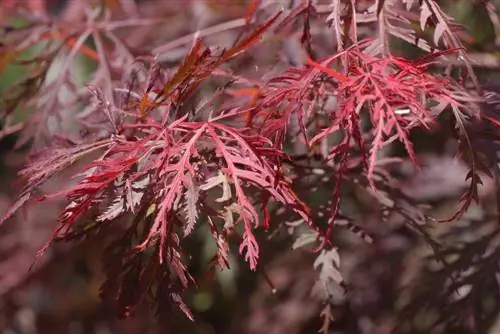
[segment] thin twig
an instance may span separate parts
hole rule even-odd
[[[120,28],[128,27],[145,26],[154,25],[158,24],[165,23],[165,19],[163,18],[143,19],[145,18],[132,18],[130,19],[117,21],[101,24],[99,26],[101,29],[110,31],[113,30]]]
[[[170,42],[166,44],[160,46],[152,50],[153,55],[158,55],[159,59],[161,59],[162,55],[167,52],[178,47],[191,43],[195,37],[205,37],[211,35],[229,30],[243,27],[246,23],[246,21],[243,17],[239,19],[236,19],[213,26],[184,36]]]

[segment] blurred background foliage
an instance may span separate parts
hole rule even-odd
[[[90,241],[77,245],[58,244],[48,257],[27,273],[37,249],[48,239],[47,226],[51,226],[60,204],[52,206],[31,207],[21,213],[19,218],[0,227],[0,332],[4,334],[86,333],[107,334],[157,333],[154,315],[145,304],[129,319],[117,319],[111,305],[101,302],[98,294],[103,275],[100,260],[101,246]],[[429,254],[429,248],[409,229],[397,224],[387,230],[382,242],[373,249],[346,237],[342,249],[352,275],[353,289],[348,303],[340,304],[332,312],[336,317],[330,333],[388,333],[402,313],[408,316],[398,331],[402,333],[474,333],[500,333],[498,286],[494,281],[500,277],[494,271],[491,278],[484,273],[484,283],[473,285],[475,302],[483,304],[484,322],[481,326],[435,327],[431,330],[432,324],[445,312],[430,296],[448,289],[438,268],[427,268],[424,260]],[[199,279],[199,286],[189,293],[187,300],[195,314],[195,323],[188,322],[182,314],[174,314],[170,320],[177,333],[235,333],[242,334],[259,333],[274,334],[315,333],[322,325],[319,313],[322,307],[308,297],[317,275],[312,265],[315,256],[304,250],[290,251],[293,242],[287,237],[278,238],[263,247],[262,270],[254,274],[237,258],[232,258],[232,270],[216,274],[216,281]],[[165,18],[168,26],[152,31],[122,31],[131,46],[140,50],[143,44],[154,44],[157,35],[174,40],[201,28],[244,16],[248,1],[221,1],[144,0],[136,2],[142,14]],[[462,35],[481,81],[494,87],[497,83],[500,66],[500,25],[478,0],[443,1],[441,3],[446,12],[467,28]],[[434,169],[425,169],[425,175],[410,176],[407,188],[423,197],[463,183],[463,170],[439,155],[446,149],[446,137],[417,135],[415,141],[417,149],[428,156]],[[492,191],[483,193],[484,205],[476,206],[458,225],[443,225],[428,232],[448,243],[455,239],[453,246],[463,243],[469,248],[468,240],[481,240],[495,236],[496,218],[490,218]],[[14,148],[17,133],[2,136],[0,143],[0,212],[5,211],[15,195],[16,172],[25,162],[23,148]],[[18,55],[7,49],[0,51],[0,97],[8,94],[7,88],[31,71],[25,66],[13,64],[12,60],[28,59],[36,55],[42,45],[37,45]],[[199,230],[189,241],[195,261],[191,269],[195,277],[206,267],[214,248],[207,227]],[[77,1],[51,1],[22,0],[17,3],[32,11],[45,11],[54,16],[79,17]],[[11,13],[15,0],[0,2],[0,23],[22,28],[27,22]],[[346,201],[351,211],[371,222],[379,229],[383,229],[369,210],[369,204],[352,194],[353,201]],[[82,83],[96,64],[82,53],[75,63]],[[444,195],[436,197],[435,212],[446,212],[456,203]],[[491,239],[476,246],[491,249],[486,258],[498,264],[496,241]],[[234,32],[222,32],[207,39],[223,45],[235,37]],[[414,48],[394,41],[393,50],[411,57],[416,55]],[[106,0],[101,4],[113,11],[123,10],[122,6],[133,1]],[[25,121],[30,115],[29,107],[15,110],[14,124]],[[419,287],[408,292],[401,289],[407,282]],[[328,191],[325,187],[324,193],[318,192],[318,203]],[[238,66],[244,70],[246,65],[243,59]],[[493,0],[492,5],[498,8],[499,2]],[[416,304],[408,301],[422,300]]]

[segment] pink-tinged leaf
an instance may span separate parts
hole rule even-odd
[[[112,203],[97,219],[97,221],[101,221],[112,220],[116,218],[125,211],[125,201],[121,196],[116,198],[115,199]]]
[[[199,126],[199,127],[184,147],[184,152],[181,157],[180,160],[175,167],[176,172],[166,191],[165,195],[161,199],[156,217],[148,235],[145,240],[141,244],[137,246],[137,249],[142,250],[157,236],[159,237],[159,248],[160,246],[159,257],[160,263],[163,263],[165,247],[169,232],[172,224],[168,221],[168,217],[174,209],[174,203],[181,197],[182,183],[184,177],[186,168],[188,168],[191,153],[197,141],[203,134],[207,127],[207,123]]]
[[[229,244],[227,240],[226,235],[223,231],[219,231],[217,227],[213,222],[210,216],[208,216],[208,220],[211,232],[215,236],[215,240],[217,247],[217,252],[214,256],[211,262],[212,264],[217,266],[222,269],[229,268]]]
[[[421,6],[420,15],[420,27],[422,31],[424,31],[426,26],[427,22],[432,15],[432,13],[426,1],[423,1]]]
[[[184,236],[189,235],[193,231],[198,218],[198,212],[197,205],[199,197],[199,189],[195,183],[190,173],[185,174],[184,184],[186,189],[185,197],[185,201],[184,208],[187,220],[186,225],[184,229]]]
[[[320,141],[323,140],[329,135],[333,133],[338,131],[340,129],[340,125],[338,124],[333,124],[333,125],[325,129],[324,129],[314,137],[311,140],[309,144],[310,144],[310,148],[311,147],[316,144]]]
[[[251,270],[255,270],[257,266],[258,262],[259,254],[259,246],[253,234],[250,229],[246,228],[245,227],[245,231],[243,235],[243,239],[240,245],[239,250],[240,254],[244,255],[245,260],[249,263]]]
[[[416,0],[403,0],[403,3],[407,4],[406,5],[406,10],[409,11],[410,11],[415,3]]]
[[[50,155],[39,155],[37,160],[19,173],[27,183],[20,196],[4,215],[0,220],[0,226],[31,198],[33,192],[37,190],[41,185],[59,172],[70,166],[85,156],[101,149],[109,147],[113,144],[113,140],[101,140],[87,145],[83,145],[68,149],[57,149]]]
[[[331,77],[342,83],[346,83],[352,80],[348,77],[332,69],[330,69],[314,61],[309,58],[307,58],[307,62],[309,65],[322,72],[325,73]]]
[[[436,25],[434,33],[434,43],[436,46],[439,45],[439,41],[442,37],[447,28],[445,24],[441,22],[438,22]]]
[[[226,149],[224,145],[212,127],[208,127],[208,131],[215,143],[217,148],[221,153],[225,160],[228,166],[229,175],[232,179],[233,183],[235,187],[237,199],[241,207],[241,214],[246,224],[253,223],[257,227],[259,223],[258,215],[255,209],[247,197],[244,193],[237,175],[238,171],[232,160],[230,155]]]

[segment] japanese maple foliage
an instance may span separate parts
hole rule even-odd
[[[346,187],[362,187],[380,211],[400,212],[413,224],[439,220],[401,193],[394,171],[404,159],[420,164],[411,135],[416,129],[434,133],[443,126],[442,118],[449,120],[461,155],[470,165],[470,185],[449,221],[458,219],[477,198],[480,171],[487,171],[475,156],[469,128],[483,120],[478,106],[483,99],[475,76],[452,19],[445,14],[436,1],[351,1],[304,1],[287,12],[262,1],[251,1],[241,24],[242,32],[230,48],[208,46],[198,35],[176,66],[167,65],[160,47],[136,53],[114,34],[115,27],[138,24],[134,19],[114,21],[111,10],[99,8],[88,16],[83,31],[67,31],[70,50],[65,56],[61,72],[53,82],[45,83],[48,69],[65,44],[52,48],[52,40],[34,59],[22,61],[34,69],[31,75],[17,86],[16,95],[2,107],[7,127],[13,111],[24,103],[34,105],[23,140],[55,137],[44,118],[72,117],[79,133],[62,133],[19,174],[26,184],[18,200],[0,221],[8,219],[30,199],[46,200],[63,195],[68,202],[60,214],[52,241],[98,238],[109,242],[105,258],[107,277],[101,296],[116,300],[120,313],[127,316],[149,291],[166,297],[192,318],[191,312],[181,299],[182,291],[196,281],[189,271],[190,257],[182,242],[203,224],[208,225],[217,248],[211,264],[214,268],[229,269],[230,244],[235,244],[252,271],[258,268],[260,253],[256,230],[276,230],[305,222],[313,236],[301,246],[313,243],[320,257],[314,266],[321,269],[327,305],[334,298],[329,285],[347,286],[340,274],[333,227],[346,223],[356,230],[355,220],[343,211],[341,206]],[[300,26],[302,63],[285,66],[263,78],[239,72],[235,62],[286,31]],[[55,193],[40,194],[39,186],[77,161],[93,160],[75,174],[71,185]],[[69,76],[71,61],[81,51],[99,64],[90,80],[80,87]],[[305,180],[328,184],[327,214],[319,214],[304,188]],[[420,58],[409,59],[392,52],[390,39],[398,38],[428,53]],[[55,19],[52,27],[41,21],[25,28],[49,40],[67,28]],[[327,28],[336,43],[326,48],[313,41],[312,26]],[[442,61],[458,58],[465,69],[460,78],[441,68]],[[65,83],[76,98],[65,105],[55,92]],[[379,31],[366,39],[357,29],[364,23],[377,23]],[[14,44],[24,33],[13,28],[5,33]],[[398,141],[405,153],[392,153]],[[432,31],[432,38],[427,42],[422,32]],[[70,115],[79,102],[85,107]],[[499,126],[496,118],[488,117],[492,125]],[[198,93],[204,95],[201,103],[195,99]],[[26,41],[17,52],[31,46]],[[87,46],[86,39],[92,39],[94,47]],[[328,19],[319,19],[321,13],[329,14]],[[412,30],[413,25],[421,26],[418,32]],[[359,229],[365,240],[372,239]],[[141,24],[158,24],[152,20]]]

